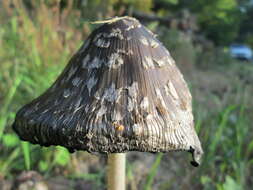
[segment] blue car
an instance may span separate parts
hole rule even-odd
[[[252,60],[253,56],[253,54],[251,48],[245,45],[239,44],[234,44],[230,46],[229,50],[231,57],[235,58],[236,59],[249,61]]]

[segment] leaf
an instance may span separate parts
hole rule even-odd
[[[178,0],[163,0],[168,3],[175,4],[175,5],[178,4]]]
[[[225,182],[222,187],[223,187],[223,190],[241,190],[243,189],[241,185],[236,182],[231,176],[226,176],[226,178]]]
[[[207,176],[201,176],[201,180],[200,178],[201,182],[201,184],[205,185],[206,184],[212,182],[211,178]]]
[[[65,166],[70,160],[70,155],[67,149],[62,147],[57,147],[56,153],[55,156],[55,161],[54,159],[55,164],[57,164],[61,166]]]
[[[13,147],[17,146],[19,142],[19,139],[15,134],[7,133],[3,135],[3,145],[7,147]]]
[[[47,162],[42,160],[41,159],[38,166],[40,171],[43,172],[47,170],[48,170],[49,166]]]

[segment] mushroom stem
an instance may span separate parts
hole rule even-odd
[[[125,190],[125,170],[126,154],[124,153],[111,153],[113,154],[108,154],[108,175],[107,180],[108,186],[108,190]]]

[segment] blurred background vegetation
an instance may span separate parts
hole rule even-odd
[[[189,163],[189,155],[183,152],[163,154],[154,154],[133,152],[128,154],[127,169],[127,186],[129,190],[166,190],[171,189],[238,190],[251,189],[253,185],[253,142],[252,123],[253,109],[252,105],[253,83],[253,62],[242,62],[231,59],[228,53],[228,47],[231,43],[240,42],[253,47],[253,2],[249,0],[74,0],[2,0],[0,4],[0,190],[17,189],[21,190],[32,189],[46,190],[89,189],[105,189],[105,157],[91,155],[85,152],[78,152],[70,155],[67,150],[61,147],[53,147],[45,148],[20,141],[13,131],[11,127],[16,111],[23,105],[39,95],[55,80],[73,54],[96,26],[90,24],[89,21],[99,20],[115,16],[129,15],[137,18],[145,25],[153,31],[169,50],[184,74],[193,95],[193,107],[196,127],[205,152],[202,165],[198,168],[193,168]]]

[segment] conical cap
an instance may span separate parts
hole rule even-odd
[[[69,63],[53,85],[42,95],[23,107],[17,114],[13,127],[21,139],[45,146],[54,145],[62,145],[71,150],[85,150],[90,152],[109,153],[132,151],[159,152],[164,152],[176,150],[184,150],[192,152],[194,160],[193,164],[197,165],[203,151],[195,131],[193,121],[191,95],[181,73],[176,66],[170,54],[164,46],[156,39],[154,35],[143,26],[136,19],[129,17],[111,19],[94,31],[79,50],[72,58]]]

